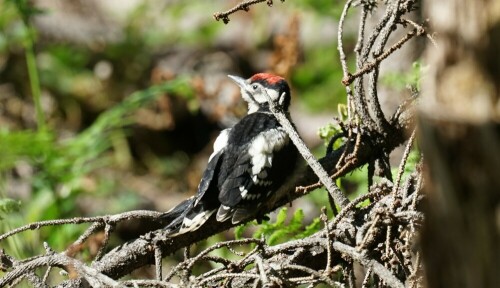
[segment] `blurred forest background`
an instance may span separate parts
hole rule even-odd
[[[246,112],[237,87],[225,75],[232,74],[247,77],[266,70],[288,78],[293,90],[292,117],[306,143],[319,155],[325,154],[322,137],[328,139],[335,131],[333,116],[343,117],[345,94],[336,46],[337,24],[343,3],[335,4],[325,0],[275,1],[278,10],[261,5],[252,7],[251,11],[233,16],[228,26],[214,20],[211,14],[231,8],[238,1],[229,1],[49,0],[26,1],[2,0],[0,7],[0,234],[33,221],[117,213],[137,209],[165,211],[194,193],[218,132],[231,125]],[[407,97],[406,84],[418,85],[421,66],[414,60],[419,56],[409,44],[382,66],[383,82],[381,97],[383,108],[390,115],[401,98]],[[40,241],[48,241],[53,249],[62,249],[83,232],[85,225],[66,225],[22,233],[26,241],[18,241],[19,235],[5,240],[1,246],[19,259],[43,249]],[[327,193],[317,191],[295,202],[293,208],[302,208],[304,225],[312,223],[327,199]],[[339,182],[343,189],[353,195],[366,190],[366,171],[357,171]],[[152,229],[135,222],[119,226],[111,241],[119,243]],[[210,240],[235,237],[232,231]],[[353,51],[355,35],[352,35],[352,47],[346,47],[346,51]],[[345,31],[347,41],[350,32]]]

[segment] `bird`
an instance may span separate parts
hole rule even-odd
[[[250,219],[265,219],[263,210],[274,207],[275,201],[281,198],[292,180],[292,174],[296,172],[299,165],[299,153],[289,136],[271,111],[268,96],[273,102],[275,107],[288,114],[291,98],[290,88],[286,80],[279,76],[267,73],[258,73],[247,79],[238,76],[228,75],[240,88],[242,97],[248,104],[248,113],[232,127],[222,130],[213,145],[213,152],[209,157],[208,162],[197,189],[197,193],[163,214],[164,223],[168,223],[164,229],[166,236],[171,237],[199,229],[213,214],[218,222],[223,222],[230,219],[234,225]]]

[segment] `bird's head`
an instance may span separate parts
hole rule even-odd
[[[285,79],[276,75],[265,73],[258,73],[248,79],[244,79],[237,76],[227,75],[240,86],[243,99],[248,103],[249,114],[260,110],[269,110],[269,104],[267,100],[266,93],[272,100],[276,107],[284,111],[288,111],[291,99],[290,89]]]

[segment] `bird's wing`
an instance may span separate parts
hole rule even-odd
[[[218,175],[218,169],[220,168],[221,158],[227,145],[228,135],[231,129],[229,128],[221,132],[214,143],[214,150],[209,159],[208,163],[201,180],[196,194],[178,205],[166,213],[161,217],[166,218],[169,223],[165,228],[166,234],[170,237],[198,229],[219,207],[216,181],[214,175]]]
[[[203,174],[200,182],[198,186],[198,190],[196,195],[196,199],[194,204],[195,206],[201,201],[208,189],[211,185],[214,179],[214,175],[216,175],[221,163],[219,162],[222,160],[221,156],[222,156],[227,146],[228,142],[228,138],[231,128],[227,128],[221,132],[215,141],[213,147],[214,151],[210,156],[207,166]],[[217,198],[217,195],[210,195],[213,197]]]
[[[249,143],[248,153],[237,154],[238,150],[234,151],[229,148],[226,152],[225,158],[234,157],[237,159],[229,169],[226,167],[230,172],[220,187],[219,200],[222,204],[218,211],[217,216],[217,221],[223,221],[231,217],[234,223],[238,223],[256,212],[262,203],[265,203],[265,199],[271,196],[272,192],[281,184],[272,180],[269,176],[277,169],[286,169],[287,167],[272,166],[275,153],[280,151],[289,141],[287,134],[281,129],[272,129],[260,135],[259,135]]]

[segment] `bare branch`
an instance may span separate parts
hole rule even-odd
[[[282,111],[276,108],[275,104],[267,93],[263,93],[267,98],[271,111],[281,125],[285,130],[309,166],[313,170],[330,194],[330,195],[341,208],[345,207],[350,202],[345,195],[329,176],[328,174],[312,154],[300,137],[291,123],[289,114],[288,116]]]
[[[230,9],[224,12],[220,12],[214,13],[213,17],[218,22],[221,18],[225,24],[229,23],[229,15],[230,15],[238,11],[243,11],[248,12],[251,6],[259,3],[266,2],[269,7],[273,7],[273,0],[246,0],[248,1],[244,1]],[[284,0],[279,1],[284,2]]]
[[[398,279],[385,267],[377,261],[373,259],[369,259],[367,256],[360,253],[354,248],[347,245],[336,241],[333,245],[334,249],[342,253],[346,254],[354,260],[358,261],[365,267],[370,269],[380,277],[387,285],[391,287],[404,288],[404,284]]]
[[[358,70],[353,74],[347,73],[347,76],[344,76],[342,83],[347,86],[351,84],[357,78],[374,70],[384,60],[397,50],[401,48],[404,44],[415,36],[419,36],[423,34],[423,31],[417,29],[413,29],[413,30],[409,32],[401,39],[387,50],[375,58],[373,62],[369,62],[365,64],[362,68]]]
[[[106,286],[107,287],[117,287],[119,286],[117,282],[109,277],[92,268],[87,266],[78,260],[69,257],[62,253],[57,254],[53,254],[36,258],[26,263],[17,265],[13,270],[9,272],[2,278],[0,278],[0,287],[3,287],[29,272],[34,272],[36,268],[44,266],[52,267],[53,266],[63,268],[69,272],[74,270],[78,275],[86,280],[94,287]]]
[[[115,224],[125,220],[136,219],[156,219],[164,213],[154,211],[142,210],[138,210],[136,211],[130,211],[118,214],[93,217],[77,217],[69,219],[64,219],[41,221],[28,224],[10,231],[1,235],[0,236],[0,241],[1,241],[13,235],[29,230],[37,230],[42,227],[49,226],[53,226],[71,224],[96,223],[91,227],[92,231],[90,233],[86,233],[79,238],[75,243],[79,243],[85,239],[84,235],[89,235],[95,231],[98,226],[107,223],[111,223]]]
[[[416,130],[413,130],[413,131],[409,139],[402,158],[398,171],[398,173],[393,189],[393,193],[394,195],[399,188],[399,187],[402,176],[404,172],[405,166],[409,155],[411,151],[412,146],[416,136]]]
[[[0,241],[15,234],[47,226],[91,223],[90,227],[62,253],[56,253],[47,246],[47,254],[19,261],[0,253],[0,263],[7,272],[0,280],[0,286],[26,279],[37,286],[45,285],[52,267],[58,267],[77,277],[59,284],[60,287],[79,287],[86,282],[92,286],[121,287],[188,287],[228,285],[233,287],[264,286],[289,286],[323,283],[333,286],[355,285],[353,263],[358,263],[367,269],[363,283],[364,288],[371,278],[390,287],[403,287],[405,283],[417,283],[421,266],[419,255],[412,250],[416,229],[422,225],[423,214],[416,209],[423,195],[419,192],[423,184],[422,172],[419,167],[401,184],[401,178],[415,134],[410,137],[406,132],[415,130],[413,99],[403,103],[394,115],[387,121],[381,110],[377,92],[379,65],[409,41],[412,37],[427,34],[423,26],[402,18],[415,2],[411,0],[387,1],[385,14],[371,31],[367,31],[366,20],[375,7],[371,1],[362,1],[355,51],[357,71],[351,75],[348,70],[348,62],[344,39],[344,25],[349,11],[357,7],[352,0],[347,0],[340,19],[338,35],[338,47],[348,99],[348,123],[341,123],[343,130],[342,138],[346,141],[338,150],[331,149],[323,159],[316,160],[295,130],[288,115],[276,109],[273,102],[268,99],[272,111],[310,166],[294,182],[292,187],[286,187],[285,196],[262,212],[269,212],[307,194],[322,183],[341,209],[334,219],[328,219],[324,210],[321,218],[325,225],[322,230],[304,239],[293,240],[271,247],[267,245],[265,239],[249,239],[223,242],[212,246],[194,256],[189,255],[190,245],[234,226],[230,221],[219,223],[212,217],[199,230],[167,238],[161,230],[151,232],[106,252],[109,240],[117,223],[134,218],[143,218],[160,225],[162,213],[150,211],[134,211],[113,215],[36,222],[13,230],[0,236]],[[370,186],[366,194],[358,197],[351,202],[333,181],[366,164],[386,159],[392,150],[409,139],[394,185],[389,179],[373,180],[376,166],[370,165]],[[88,266],[73,257],[79,253],[90,236],[104,229],[105,238],[97,254]],[[136,269],[154,263],[156,274],[155,280],[114,280],[129,274]],[[163,278],[162,257],[186,247],[184,259]],[[272,5],[270,0],[246,0],[226,12],[213,14],[215,18],[227,23],[231,14],[262,2]],[[387,40],[399,23],[414,28],[396,43],[384,51]],[[208,262],[217,263],[217,268],[194,276],[193,268]],[[215,254],[218,249],[228,249],[238,260],[224,258]],[[48,267],[43,280],[34,273],[37,267]],[[234,246],[255,244],[255,248],[237,252]],[[341,272],[344,280],[337,282],[331,277]],[[175,276],[180,284],[169,284]]]

